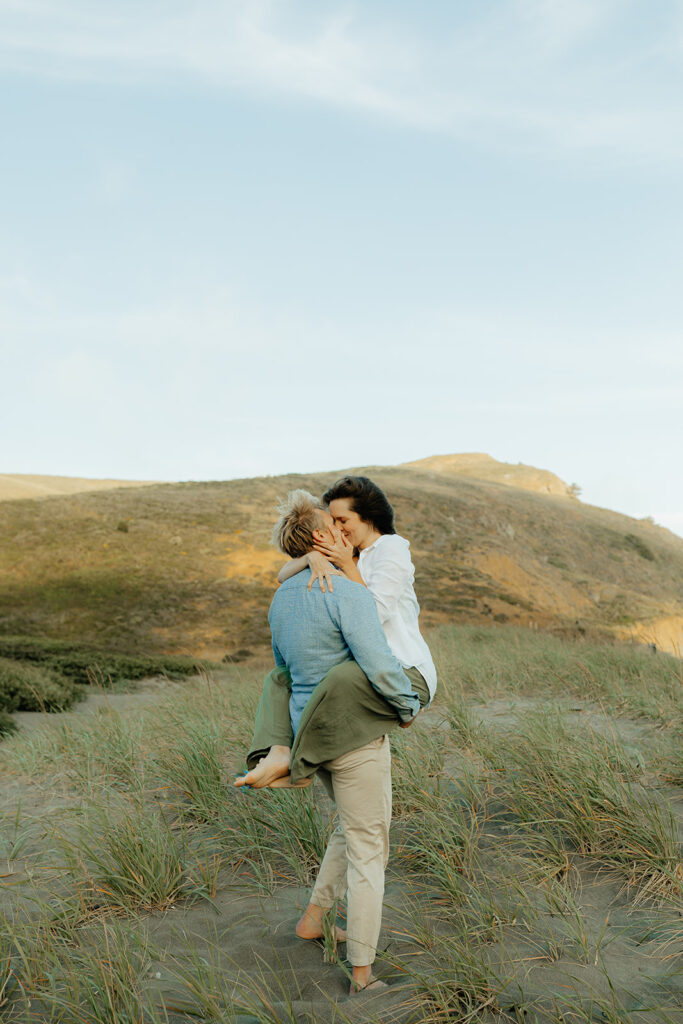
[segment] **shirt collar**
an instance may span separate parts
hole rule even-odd
[[[380,535],[369,547],[360,551],[359,555],[359,559],[373,551],[388,535]]]

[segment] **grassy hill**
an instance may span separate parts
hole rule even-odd
[[[95,490],[105,490],[124,487],[140,487],[149,482],[105,479],[95,479],[42,475],[18,474],[0,474],[0,501],[28,498],[42,498]]]
[[[403,464],[404,467],[421,470],[434,474],[457,475],[490,481],[526,490],[570,497],[577,497],[577,485],[568,485],[557,476],[549,471],[519,463],[513,464],[501,462],[484,453],[459,453],[450,455],[434,456]]]
[[[199,483],[157,484],[0,503],[0,635],[40,636],[95,644],[130,653],[179,653],[215,658],[269,642],[266,612],[282,557],[268,545],[277,497],[298,486],[319,494],[343,471]],[[673,650],[683,639],[683,540],[659,526],[584,504],[550,482],[559,479],[529,467],[509,467],[480,456],[465,469],[489,478],[464,475],[463,466],[451,457],[396,467],[366,467],[362,469],[386,490],[396,510],[397,530],[411,541],[424,628],[450,621],[476,623],[504,622],[570,633],[605,633],[654,641]]]

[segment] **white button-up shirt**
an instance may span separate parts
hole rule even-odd
[[[369,547],[360,551],[358,568],[368,589],[375,599],[380,619],[390,648],[403,667],[416,667],[424,677],[432,699],[437,685],[436,670],[428,647],[420,632],[418,622],[419,606],[414,589],[414,568],[409,550],[410,544],[406,539],[398,535],[385,534],[381,536]]]

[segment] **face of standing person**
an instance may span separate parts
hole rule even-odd
[[[352,499],[344,498],[337,498],[330,502],[329,511],[335,525],[348,540],[353,547],[362,550],[368,547],[381,536],[372,524],[362,520],[353,507]]]
[[[334,544],[336,539],[333,533],[333,529],[334,521],[332,515],[321,508],[318,512],[318,516],[320,527],[312,532],[313,540],[317,543]]]

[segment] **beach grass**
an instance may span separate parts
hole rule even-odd
[[[683,660],[664,653],[653,654],[648,646],[589,642],[569,642],[564,638],[540,631],[509,628],[492,629],[475,626],[437,628],[430,636],[433,653],[441,668],[441,678],[452,702],[454,695],[477,703],[528,696],[545,700],[556,698],[595,702],[611,712],[624,712],[647,719],[678,736],[683,736],[683,723],[681,715],[681,690],[683,686]]]
[[[431,636],[441,683],[435,703],[411,729],[392,733],[394,812],[383,931],[375,972],[390,983],[383,993],[347,1001],[348,969],[330,936],[321,944],[300,941],[292,934],[332,827],[331,805],[319,784],[301,791],[240,792],[231,783],[243,764],[266,663],[241,663],[165,684],[153,701],[131,694],[127,703],[50,715],[0,742],[0,1014],[10,1023],[160,1024],[164,1022],[425,1021],[618,1022],[622,1024],[670,1024],[680,1001],[683,897],[680,838],[683,810],[680,764],[680,663],[674,658],[519,630],[454,627]]]

